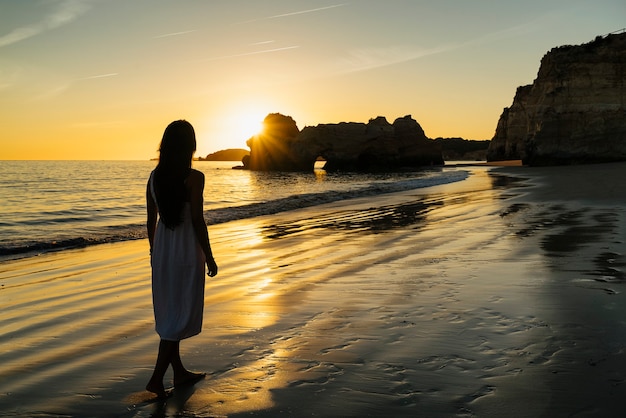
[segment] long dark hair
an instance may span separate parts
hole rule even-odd
[[[184,182],[190,173],[192,158],[196,148],[196,138],[193,126],[185,120],[178,120],[169,124],[165,130],[159,149],[160,155],[153,179],[157,203],[161,220],[167,227],[172,229],[182,222],[182,208],[188,199]]]

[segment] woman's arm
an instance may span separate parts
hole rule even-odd
[[[205,255],[209,276],[214,277],[217,273],[218,268],[212,254],[208,233],[207,226],[204,218],[203,197],[204,184],[205,180],[204,174],[196,170],[192,170],[188,180],[188,184],[190,192],[191,218],[196,237]]]
[[[150,188],[150,182],[149,180],[146,189],[146,196],[147,218],[147,230],[150,248],[150,254],[152,251],[157,221],[157,206],[153,199],[152,194]]]

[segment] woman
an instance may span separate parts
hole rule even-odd
[[[159,162],[148,180],[146,195],[147,205],[147,226],[151,257],[153,305],[157,332],[161,339],[154,371],[146,389],[160,397],[166,397],[163,379],[168,367],[172,364],[174,387],[195,382],[203,378],[206,374],[189,372],[183,365],[179,353],[180,340],[199,334],[202,326],[205,277],[205,263],[210,277],[217,275],[218,268],[212,254],[206,225],[203,215],[204,174],[191,168],[192,158],[196,148],[195,132],[191,124],[183,119],[171,123],[165,130],[160,146]]]

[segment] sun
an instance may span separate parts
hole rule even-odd
[[[262,111],[246,109],[243,113],[237,115],[237,126],[236,131],[239,132],[241,137],[247,139],[262,132],[263,128],[263,120],[268,114]]]
[[[222,107],[218,113],[212,115],[212,120],[209,124],[210,128],[213,132],[213,139],[220,141],[222,149],[229,148],[246,148],[246,141],[253,136],[261,133],[263,126],[263,121],[268,114],[272,113],[272,109],[268,106],[261,102],[253,102],[244,101],[230,105]]]
[[[247,140],[263,131],[263,121],[270,113],[284,113],[285,106],[275,100],[270,96],[261,95],[255,96],[240,97],[224,102],[216,101],[208,104],[202,110],[201,116],[196,130],[198,137],[198,155],[202,155],[228,149],[248,149]]]

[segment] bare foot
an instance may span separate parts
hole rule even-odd
[[[166,391],[162,382],[154,382],[150,381],[146,386],[146,390],[150,392],[155,393],[159,399],[162,399],[167,398],[168,395]]]
[[[206,373],[195,373],[187,370],[180,375],[174,378],[174,387],[190,384],[194,384],[199,381],[205,378]]]

